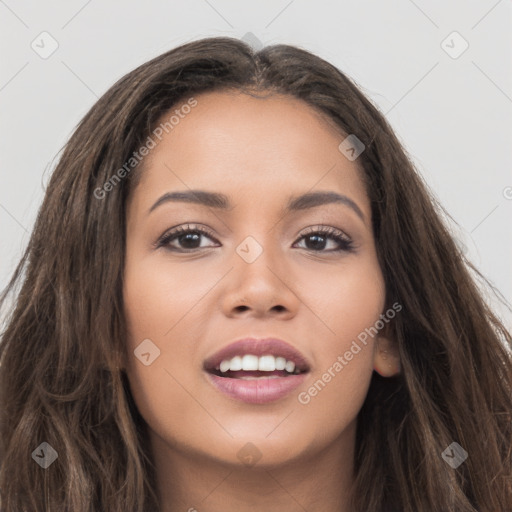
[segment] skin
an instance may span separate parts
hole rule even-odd
[[[366,328],[374,325],[384,311],[385,289],[371,228],[371,208],[356,160],[351,162],[337,149],[344,137],[329,121],[299,99],[276,95],[259,98],[240,93],[214,92],[196,96],[198,103],[158,144],[144,162],[145,170],[127,205],[127,236],[124,297],[129,335],[125,365],[135,402],[149,427],[151,446],[164,512],[192,510],[215,512],[248,511],[349,511],[348,501],[352,479],[357,415],[365,399],[374,367],[385,377],[400,371],[396,345],[383,328],[307,405],[298,402],[298,393],[308,390]],[[223,347],[245,336],[282,338],[301,352],[312,366],[304,384],[283,399],[264,405],[247,404],[227,397],[209,383],[202,369],[204,360]],[[290,196],[318,190],[333,191],[350,197],[361,210],[364,220],[345,204],[329,204],[284,216],[283,209]],[[166,192],[199,189],[227,194],[235,206],[228,212],[189,203],[165,202],[148,214],[148,210]],[[209,228],[216,239],[203,235],[195,245],[183,245],[183,237],[170,242],[170,247],[203,247],[179,253],[154,244],[168,229],[189,223]],[[328,237],[322,246],[302,237],[306,228],[325,225],[342,231],[353,240],[355,252],[332,252],[339,244]],[[160,356],[145,367],[132,352],[145,339],[150,339],[160,350]],[[243,260],[235,250],[250,235],[264,251],[252,264]],[[245,466],[236,454],[248,443],[254,444],[262,458],[253,466]]]

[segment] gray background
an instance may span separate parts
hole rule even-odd
[[[286,43],[301,46],[332,62],[356,81],[367,96],[385,113],[411,158],[454,221],[453,230],[469,258],[508,301],[512,303],[512,214],[512,2],[505,0],[465,1],[314,1],[298,0],[242,2],[232,0],[148,1],[61,0],[52,2],[0,0],[0,38],[2,49],[0,68],[0,240],[0,288],[4,287],[28,239],[49,176],[68,137],[89,108],[118,78],[147,60],[182,43],[208,36],[225,35],[242,38],[250,32],[263,44]],[[487,291],[487,298],[510,329],[512,314]],[[44,59],[52,44],[59,44],[55,52]]]

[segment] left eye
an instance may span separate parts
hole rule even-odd
[[[302,234],[294,245],[299,241],[305,240],[310,242],[306,244],[305,249],[315,252],[338,252],[342,251],[351,252],[353,249],[353,243],[349,237],[339,230],[329,227],[324,227],[320,226],[315,228],[311,228],[309,232]],[[202,246],[197,244],[203,236],[211,239],[218,243],[209,230],[199,226],[188,226],[181,226],[166,233],[161,237],[157,243],[157,247],[165,247],[171,251],[184,252],[188,252],[213,246]],[[330,250],[325,250],[328,240],[335,242],[338,247]],[[182,246],[180,247],[170,245],[176,241]]]
[[[351,239],[341,231],[330,227],[323,227],[319,227],[313,228],[307,233],[300,236],[299,240],[305,240],[313,243],[308,244],[314,246],[305,248],[314,252],[339,252],[344,251],[349,252],[353,252],[353,243]],[[328,240],[334,241],[339,247],[329,250],[323,250]]]

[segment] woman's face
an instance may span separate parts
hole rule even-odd
[[[277,464],[317,453],[355,432],[355,420],[366,396],[374,365],[375,339],[361,334],[376,324],[384,311],[385,290],[371,228],[371,209],[356,160],[351,162],[338,148],[344,137],[305,103],[287,96],[272,96],[265,99],[234,93],[205,93],[196,97],[197,105],[181,117],[145,159],[143,174],[128,203],[124,299],[129,332],[126,368],[135,402],[150,429],[153,440],[166,449],[234,463],[260,459],[260,464]],[[195,190],[224,195],[229,208],[170,198],[164,195]],[[328,202],[303,200],[290,209],[286,206],[301,195],[320,192],[338,194],[342,200]],[[286,362],[302,370],[298,376],[286,370],[270,371]],[[229,345],[244,338],[257,339],[246,345]],[[177,227],[190,228],[191,233],[172,235]],[[260,342],[264,338],[278,338],[286,344]],[[203,227],[209,234],[193,232]],[[315,234],[325,228],[332,233]]]

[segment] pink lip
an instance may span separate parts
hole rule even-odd
[[[295,363],[296,367],[302,371],[309,371],[309,365],[304,356],[297,350],[289,344],[282,340],[274,338],[256,339],[258,338],[248,338],[236,341],[207,358],[203,366],[205,370],[212,370],[219,366],[222,360],[230,359],[238,355],[252,354],[256,356],[271,355],[278,357],[280,356]]]
[[[234,342],[208,358],[204,363],[203,367],[209,380],[217,389],[231,398],[253,404],[263,404],[281,399],[286,396],[299,386],[306,379],[306,373],[310,370],[310,366],[304,356],[289,344],[279,339],[269,338],[261,339],[249,338]],[[270,355],[279,356],[294,362],[296,366],[303,373],[274,378],[264,378],[252,380],[224,377],[212,373],[220,364],[222,360],[245,354],[251,354],[257,356]]]
[[[220,377],[214,374],[207,373],[210,382],[221,392],[234,399],[253,404],[263,404],[281,399],[290,393],[295,389],[306,379],[306,373],[270,379],[271,378],[264,378],[256,380],[244,380],[233,378]]]

